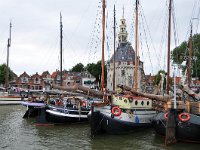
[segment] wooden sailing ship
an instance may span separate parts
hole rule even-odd
[[[178,96],[176,93],[176,83],[174,83],[174,97],[173,99],[169,98],[165,104],[164,110],[159,113],[153,120],[156,133],[160,135],[164,135],[165,137],[165,145],[168,145],[174,143],[178,140],[191,141],[196,142],[200,142],[200,106],[200,99],[195,94],[191,94],[191,93],[188,87],[190,86],[190,71],[188,71],[188,85],[181,85],[184,87],[180,90],[182,91],[181,95]],[[168,74],[169,75],[170,65],[169,63],[170,61],[170,40],[171,22],[171,18],[172,0],[170,0],[169,5],[169,16],[168,37]],[[191,36],[189,42],[190,51],[191,51],[192,45],[192,29],[191,32]],[[167,90],[169,94],[169,81],[167,83]],[[188,68],[190,68],[190,63],[191,63],[189,58],[189,64]],[[169,80],[169,76],[168,76],[168,81]]]
[[[136,130],[137,129],[146,128],[151,126],[151,119],[155,116],[157,112],[152,108],[152,103],[153,103],[151,99],[132,94],[132,93],[123,93],[119,93],[107,95],[104,95],[103,101],[104,101],[101,105],[99,104],[94,104],[92,108],[91,112],[89,115],[90,124],[91,128],[91,137],[94,137],[96,134],[101,133],[122,134],[126,133],[135,132]],[[138,86],[138,64],[139,62],[138,51],[138,8],[139,2],[140,1],[136,0],[136,44],[135,51],[136,49],[135,64],[135,85],[134,90],[135,88],[137,92]],[[105,0],[103,2],[102,8],[103,6],[103,12],[105,12]],[[104,86],[101,88],[104,89]],[[104,23],[104,19],[103,17],[103,21]],[[104,35],[102,38],[104,39]],[[104,40],[101,41],[104,42]],[[104,61],[104,59],[101,60]],[[115,85],[115,83],[112,84]],[[113,79],[115,78],[114,76]]]

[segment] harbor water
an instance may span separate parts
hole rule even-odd
[[[0,149],[17,150],[52,150],[57,149],[61,150],[66,149],[74,150],[72,149],[101,150],[103,149],[108,150],[134,150],[132,149],[141,150],[158,150],[162,149],[173,150],[195,150],[199,149],[200,145],[199,144],[185,143],[179,142],[175,144],[165,148],[164,141],[164,137],[159,136],[154,133],[153,129],[150,129],[142,131],[127,135],[111,135],[103,134],[98,136],[94,139],[90,139],[90,128],[88,123],[80,124],[55,125],[53,126],[34,126],[35,120],[33,119],[23,119],[22,117],[26,110],[26,108],[20,105],[2,105],[0,108]]]

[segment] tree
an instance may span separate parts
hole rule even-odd
[[[161,71],[157,71],[159,72],[155,75],[153,83],[154,85],[158,85],[161,79],[161,77],[160,73],[166,74],[167,73],[163,70],[159,70]]]
[[[91,64],[87,64],[86,68],[85,66],[85,70],[86,70],[92,74],[96,79],[96,80],[100,85],[101,81],[101,73],[102,75],[101,68],[101,61],[98,61],[96,64],[92,63]],[[106,72],[107,68],[105,64],[104,69],[104,73],[105,77],[104,79],[105,85],[107,82],[107,70]]]
[[[90,63],[86,65],[88,66],[84,67],[85,66],[81,63],[79,63],[74,66],[70,71],[77,72],[81,72],[85,70],[86,70],[90,73],[95,77],[97,82],[100,84],[101,84],[101,73],[102,75],[101,70],[101,61],[99,61],[95,64],[96,63]],[[107,70],[106,72],[107,68],[105,64],[104,69],[104,74],[105,76],[104,81],[106,85],[107,82]]]
[[[6,72],[7,68],[6,64],[2,64],[1,66],[0,64],[0,84],[5,84]],[[16,77],[18,76],[11,70],[10,69],[9,67],[9,81],[12,80]]]
[[[81,63],[79,63],[75,65],[71,70],[73,72],[80,72],[84,71],[84,65]]]
[[[192,48],[193,54],[192,54],[193,56],[191,69],[192,71],[192,77],[198,77],[200,80],[200,34],[195,34],[192,38],[192,44],[193,44]],[[185,41],[181,43],[180,46],[176,47],[172,52],[171,55],[171,59],[172,59],[174,63],[180,64],[184,61],[185,61],[189,60],[187,59],[189,54],[188,51],[188,44],[186,43],[189,43]],[[187,68],[185,67],[184,67],[183,71]]]

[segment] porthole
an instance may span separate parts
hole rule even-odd
[[[150,103],[149,100],[148,102],[147,100],[147,107]]]
[[[136,105],[138,105],[138,101],[136,99],[135,104]]]
[[[131,98],[129,98],[129,103],[132,103],[133,101],[133,99]]]
[[[144,105],[144,101],[142,101],[141,103],[142,107]]]

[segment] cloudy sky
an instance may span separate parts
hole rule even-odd
[[[101,59],[101,0],[0,0],[0,64],[5,63],[6,59],[7,40],[9,36],[9,22],[12,21],[12,41],[10,51],[10,68],[19,75],[25,71],[31,75],[37,72],[40,74],[44,71],[48,70],[51,73],[57,69],[59,69],[59,35],[59,22],[60,12],[62,13],[63,23],[63,49],[64,53],[63,60],[64,67],[63,68],[68,70],[77,63],[81,62],[85,65],[89,63],[95,62]],[[144,66],[146,74],[152,73],[154,74],[160,69],[165,69],[166,65],[167,19],[168,0],[140,0],[140,36],[140,57],[144,62]],[[107,21],[106,32],[105,55],[107,61],[113,53],[113,11],[114,3],[116,6],[116,16],[117,26],[119,25],[119,21],[123,13],[123,5],[125,10],[124,15],[127,21],[128,40],[134,45],[134,14],[135,0],[109,0],[107,3],[106,17]],[[172,30],[172,35],[177,34],[176,38],[172,38],[172,44],[171,48],[173,49],[176,41],[177,45],[188,38],[190,18],[198,17],[200,4],[199,0],[174,0],[174,17],[175,30]],[[195,32],[198,32],[198,20],[193,20],[193,24]]]

